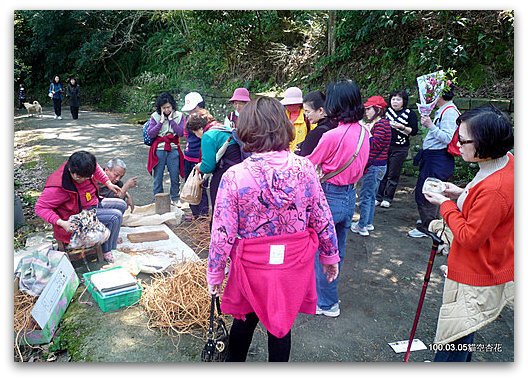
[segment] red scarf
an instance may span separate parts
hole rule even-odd
[[[150,175],[152,175],[152,171],[154,167],[158,164],[158,158],[156,154],[157,147],[160,142],[164,142],[164,150],[170,152],[172,151],[171,143],[174,143],[177,147],[179,155],[179,168],[180,176],[184,178],[184,173],[183,154],[179,142],[179,137],[172,134],[167,135],[162,137],[158,136],[150,147],[147,164],[147,169]]]

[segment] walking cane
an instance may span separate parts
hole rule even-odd
[[[424,276],[424,281],[416,313],[410,335],[409,339],[406,353],[404,357],[404,362],[408,362],[410,354],[412,342],[414,338],[420,315],[428,284],[430,277],[435,256],[438,250],[439,245],[444,242],[435,234],[429,231],[424,232],[433,240],[433,242],[426,272]]]

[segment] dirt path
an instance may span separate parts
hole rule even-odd
[[[377,209],[374,231],[366,238],[349,232],[347,252],[340,282],[341,316],[334,319],[321,316],[299,315],[293,329],[292,362],[401,362],[404,354],[396,354],[387,343],[408,339],[413,321],[431,246],[430,239],[411,239],[405,234],[414,224],[417,214],[412,191],[416,179],[404,177],[392,207],[388,209]],[[55,158],[51,162],[59,162],[80,148],[93,151],[100,162],[115,156],[123,158],[128,165],[127,175],[139,175],[139,186],[132,191],[137,204],[152,203],[151,180],[145,168],[147,149],[142,143],[141,126],[126,124],[119,115],[90,112],[81,112],[79,120],[55,120],[50,116],[50,110],[45,110],[43,118],[19,118],[15,120],[15,147]],[[197,362],[203,342],[200,338],[184,336],[177,342],[163,334],[147,329],[145,315],[137,307],[104,314],[96,308],[74,302],[67,311],[63,324],[63,330],[76,330],[79,338],[75,343],[75,361],[131,362]],[[506,307],[499,318],[476,334],[476,343],[499,345],[502,352],[488,352],[484,349],[474,352],[473,361],[510,362],[514,360],[514,307]],[[443,278],[438,266],[446,263],[446,256],[437,256],[415,338],[421,339],[427,346],[433,342],[442,292]],[[260,329],[256,332],[248,361],[267,361],[266,334]],[[433,360],[433,352],[428,349],[411,353],[411,361]],[[71,341],[68,349],[73,350]]]
[[[78,120],[72,120],[67,110],[63,110],[63,120],[57,120],[53,118],[51,110],[44,109],[43,117],[26,117],[23,111],[20,115],[15,117],[15,147],[21,144],[25,147],[31,147],[37,154],[47,156],[46,162],[60,162],[65,160],[74,152],[78,150],[86,150],[95,154],[99,164],[103,167],[107,161],[115,157],[122,158],[127,166],[126,179],[133,175],[138,175],[138,186],[130,191],[137,205],[143,205],[153,202],[152,187],[152,179],[146,169],[146,160],[149,147],[143,144],[142,135],[142,125],[125,123],[121,115],[81,111]],[[168,191],[167,184],[164,189]]]

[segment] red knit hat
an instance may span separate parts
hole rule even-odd
[[[383,109],[387,107],[387,103],[386,102],[382,96],[377,95],[369,98],[367,100],[364,104],[365,109],[366,108],[371,107],[375,107]]]

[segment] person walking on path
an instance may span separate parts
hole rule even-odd
[[[62,103],[64,90],[62,84],[58,75],[56,75],[53,80],[49,87],[48,91],[48,95],[52,98],[54,111],[54,118],[57,119],[62,120],[61,113]]]
[[[68,85],[66,94],[69,98],[70,107],[70,111],[73,119],[76,120],[78,119],[79,110],[80,106],[80,89],[75,78],[71,78]]]
[[[360,181],[359,203],[360,217],[359,221],[351,225],[351,231],[359,234],[363,236],[369,236],[369,231],[374,230],[375,199],[380,182],[386,172],[388,152],[391,139],[391,128],[389,120],[384,117],[387,104],[381,96],[377,95],[369,98],[364,105],[365,107],[365,112],[368,123],[373,125],[370,131],[371,135],[370,140],[370,153],[366,169],[364,174]]]
[[[303,101],[303,108],[306,115],[312,128],[308,133],[304,141],[301,143],[299,155],[304,156],[311,154],[319,142],[322,135],[326,132],[336,127],[337,123],[333,120],[328,118],[325,110],[324,109],[324,105],[326,98],[324,94],[320,91],[313,91],[304,96]]]
[[[423,141],[422,148],[417,154],[414,160],[414,165],[419,165],[419,173],[415,189],[415,199],[420,219],[415,228],[408,232],[408,236],[415,238],[426,237],[427,235],[423,232],[428,230],[430,222],[438,218],[439,209],[437,205],[431,204],[424,196],[422,190],[425,181],[428,177],[432,177],[444,181],[448,180],[454,173],[454,157],[448,152],[447,147],[451,141],[457,127],[456,121],[460,113],[458,109],[452,100],[454,97],[454,86],[452,83],[448,91],[443,94],[439,99],[437,103],[438,109],[435,114],[433,122],[429,116],[421,116],[421,125],[428,130],[427,134]]]
[[[26,91],[24,85],[21,83],[19,86],[18,98],[19,102],[19,109],[24,109],[24,102],[26,102]]]
[[[440,208],[440,213],[454,235],[447,261],[447,270],[443,294],[443,301],[439,314],[434,345],[438,348],[433,361],[471,362],[475,333],[497,318],[506,304],[514,299],[514,156],[509,152],[514,146],[513,128],[507,117],[494,107],[486,106],[467,111],[456,120],[459,125],[459,146],[462,159],[467,162],[477,163],[480,169],[473,180],[463,189],[450,183],[445,183],[446,188],[442,193],[428,192],[423,193],[427,200]]]
[[[392,204],[399,181],[404,162],[408,155],[410,147],[410,136],[415,136],[418,132],[418,126],[416,113],[408,108],[408,93],[404,90],[394,90],[389,97],[389,108],[387,109],[386,116],[389,120],[392,128],[391,141],[387,163],[387,168],[386,173],[380,184],[375,204],[388,209]]]
[[[223,313],[232,314],[234,318],[229,337],[227,361],[245,361],[258,321],[267,329],[269,361],[289,361],[291,346],[291,329],[298,313],[315,314],[317,294],[315,293],[314,260],[321,262],[326,281],[333,281],[337,277],[339,256],[335,231],[330,210],[313,165],[305,158],[289,152],[289,144],[294,138],[293,127],[287,118],[280,103],[273,98],[262,97],[248,103],[240,114],[238,128],[240,139],[252,155],[241,163],[228,169],[221,179],[213,220],[208,261],[207,278],[209,294],[221,294],[228,257],[231,262],[221,307]],[[319,248],[318,260],[314,259]]]
[[[367,138],[361,140],[363,126],[358,122],[363,118],[365,110],[363,105],[359,88],[353,80],[340,80],[327,86],[325,108],[329,118],[335,119],[338,123],[337,127],[323,134],[315,150],[307,158],[316,166],[320,165],[324,174],[335,173],[344,168],[345,169],[321,184],[330,208],[335,226],[337,236],[340,260],[339,265],[341,267],[345,258],[347,233],[351,225],[355,207],[356,196],[355,185],[362,176],[369,157],[369,142]],[[316,261],[316,275],[318,300],[316,313],[331,317],[337,317],[340,313],[338,290],[339,277],[329,284],[324,273],[324,268]]]
[[[170,197],[172,202],[175,203],[179,201],[180,181],[180,176],[183,177],[183,155],[181,151],[179,138],[183,135],[185,120],[181,112],[176,111],[176,103],[173,97],[170,93],[164,92],[158,98],[156,102],[156,111],[151,114],[149,125],[147,128],[147,133],[154,141],[150,148],[147,165],[147,170],[153,177],[153,195],[164,192],[163,185],[165,166],[168,170],[170,179]]]

